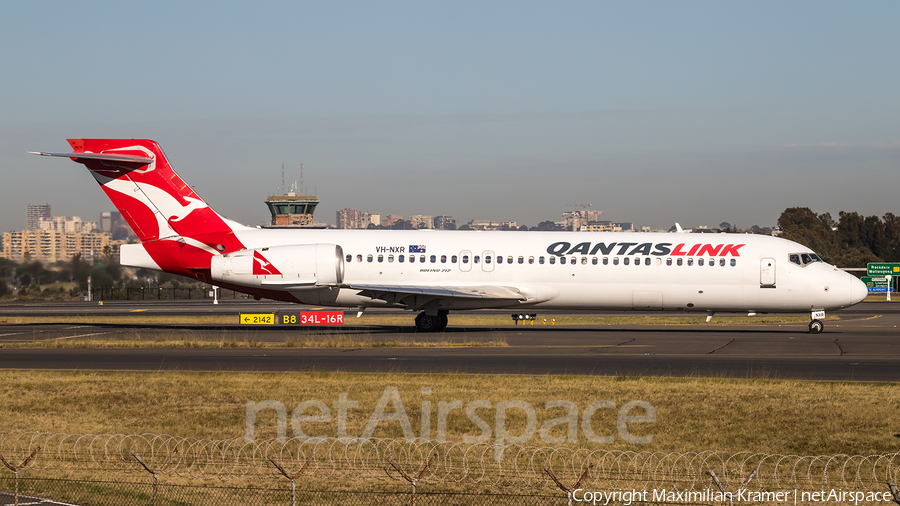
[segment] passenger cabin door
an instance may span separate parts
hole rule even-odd
[[[776,284],[775,258],[762,258],[760,268],[760,288],[775,288]]]
[[[494,262],[493,264],[494,256],[494,251],[484,251],[482,259],[482,267],[483,271],[488,272],[492,272],[494,269]]]

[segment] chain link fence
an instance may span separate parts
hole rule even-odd
[[[639,502],[712,502],[718,492],[732,494],[771,491],[809,491],[832,490],[882,494],[884,501],[893,498],[900,504],[900,496],[890,496],[889,484],[896,483],[900,465],[900,452],[866,456],[854,455],[806,456],[756,453],[694,452],[671,453],[592,450],[578,448],[456,443],[423,440],[335,438],[267,440],[205,440],[159,435],[92,435],[12,432],[0,433],[0,458],[9,471],[0,471],[0,504],[14,504],[16,493],[36,505],[41,497],[72,504],[188,504],[224,506],[231,504],[466,504],[569,504],[575,490],[598,492],[620,491],[619,500],[603,499],[603,504],[624,504],[635,499],[622,496],[625,491],[646,492]],[[659,490],[683,494],[679,495],[656,494]]]

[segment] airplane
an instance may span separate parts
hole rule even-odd
[[[72,152],[28,152],[33,154],[69,158],[86,166],[141,241],[120,247],[121,265],[165,271],[261,298],[312,305],[349,308],[388,307],[416,311],[415,326],[421,333],[445,330],[449,312],[487,308],[523,310],[621,310],[706,312],[709,320],[715,312],[768,313],[810,312],[809,333],[822,333],[825,311],[851,306],[867,298],[867,286],[858,278],[822,261],[812,250],[795,242],[773,236],[738,234],[528,232],[351,230],[299,229],[248,227],[220,216],[176,174],[156,141],[133,139],[68,139]]]

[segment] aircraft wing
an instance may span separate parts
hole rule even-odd
[[[517,288],[495,285],[469,286],[428,286],[373,284],[353,284],[345,285],[346,288],[361,290],[361,295],[379,299],[392,298],[402,298],[410,295],[414,296],[418,295],[435,298],[491,299],[498,299],[526,301],[529,297]]]

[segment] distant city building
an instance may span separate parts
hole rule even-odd
[[[517,222],[511,221],[494,222],[490,220],[472,220],[466,224],[470,228],[476,230],[492,231],[517,228]]]
[[[575,231],[581,230],[581,227],[589,225],[592,222],[599,222],[601,211],[587,210],[580,210],[578,211],[570,211],[563,213],[562,217],[564,218],[566,230]]]
[[[349,208],[344,208],[336,212],[336,228],[341,229],[356,229],[360,228],[359,226],[361,213],[357,210]]]
[[[372,225],[379,226],[382,221],[380,215],[366,212],[362,212],[354,209],[347,208],[337,211],[337,221],[336,228],[341,229],[365,229]]]
[[[112,212],[106,211],[108,212],[101,212],[100,217],[100,230],[103,232],[110,233],[112,228]]]
[[[418,215],[412,215],[409,220],[410,224],[417,229],[430,229],[434,228],[434,216]]]
[[[433,228],[441,230],[451,230],[456,229],[456,220],[451,216],[441,215],[439,216],[435,216],[433,222]]]
[[[40,219],[42,218],[51,219],[51,208],[50,204],[28,204],[26,214],[26,230],[40,230]]]
[[[403,221],[403,217],[399,215],[389,215],[381,219],[381,226],[385,228],[389,228],[399,221]]]
[[[76,216],[69,217],[61,216],[62,217],[44,218],[39,218],[39,230],[49,230],[61,233],[89,233],[94,232],[97,228],[97,222],[84,222],[80,217]]]
[[[3,242],[0,256],[17,262],[23,262],[27,253],[30,260],[51,263],[71,260],[76,254],[80,254],[86,261],[91,262],[102,253],[104,248],[110,244],[110,235],[105,233],[87,233],[59,232],[52,230],[24,230],[16,232],[8,232],[3,234]]]

